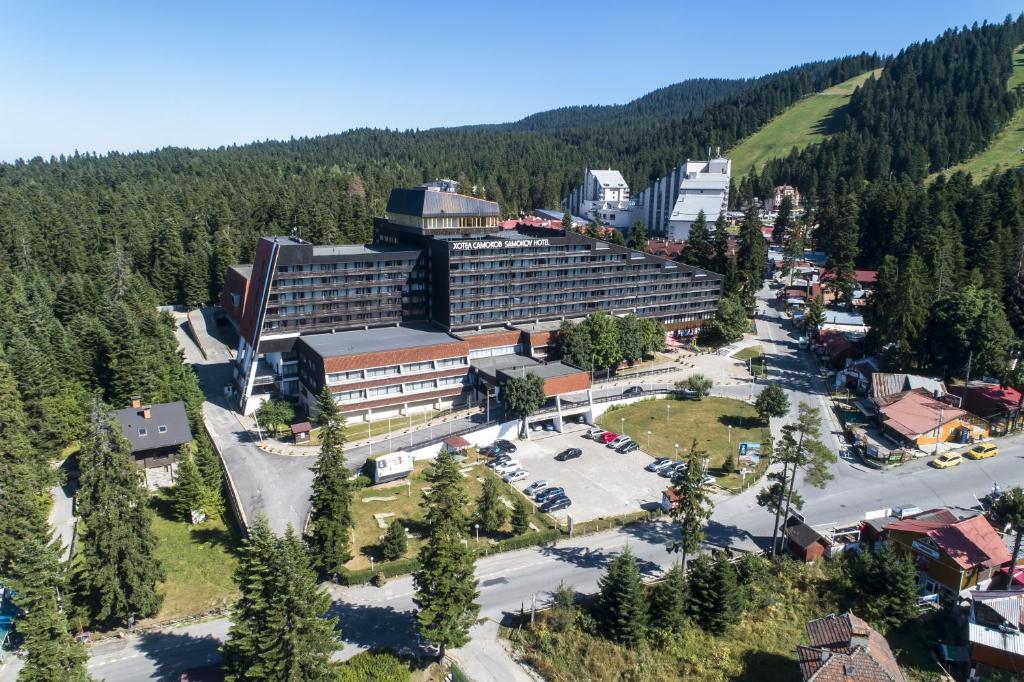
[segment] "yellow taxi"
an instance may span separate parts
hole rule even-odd
[[[958,453],[952,452],[940,455],[934,458],[931,463],[935,468],[942,469],[953,467],[962,463],[962,456]]]
[[[973,460],[983,459],[997,456],[999,451],[997,446],[991,443],[981,443],[974,446],[966,452],[966,457]]]

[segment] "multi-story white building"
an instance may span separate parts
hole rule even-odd
[[[593,170],[589,169],[585,171],[583,184],[573,189],[563,202],[562,209],[589,219],[599,218],[602,223],[621,229],[627,228],[632,224],[634,208],[630,195],[630,188],[619,171],[610,169],[604,170]]]
[[[672,240],[687,240],[692,224],[702,210],[708,222],[712,223],[727,209],[731,172],[731,160],[716,156],[706,161],[687,161],[653,183],[634,198],[630,197],[629,189],[620,172],[612,170],[599,171],[587,170],[583,184],[573,189],[563,202],[562,209],[593,219],[596,215],[604,223],[621,229],[629,227],[638,220],[642,220],[651,234],[661,235]]]
[[[674,240],[687,240],[690,228],[700,212],[704,212],[707,222],[712,223],[727,209],[731,168],[731,161],[720,156],[706,161],[687,161],[653,183],[639,195],[637,201],[636,218],[644,221],[650,231]]]

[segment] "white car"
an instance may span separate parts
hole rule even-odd
[[[620,435],[607,444],[607,447],[613,449],[631,440],[628,436],[624,435]]]
[[[585,433],[585,437],[591,440],[596,440],[599,436],[605,432],[603,429],[597,428],[595,427],[590,429]]]
[[[502,476],[508,472],[520,469],[520,463],[518,460],[512,459],[494,468],[495,472]]]
[[[531,496],[535,493],[549,486],[545,480],[537,480],[524,488],[523,493],[528,496]]]
[[[502,477],[506,482],[511,483],[517,482],[526,478],[530,475],[528,471],[522,469],[518,469],[507,473]]]

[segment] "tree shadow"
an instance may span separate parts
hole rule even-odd
[[[794,659],[780,654],[761,651],[747,651],[741,659],[742,671],[729,679],[739,682],[762,682],[774,680],[792,680],[799,679],[800,671],[799,666]]]
[[[218,545],[223,549],[233,554],[237,552],[240,540],[237,534],[226,527],[216,527],[201,525],[190,527],[190,536],[194,542],[203,544]]]
[[[169,492],[165,490],[161,490],[153,494],[149,499],[149,506],[159,517],[165,520],[176,522],[180,520],[174,509],[174,504]]]
[[[420,658],[435,655],[432,646],[420,640],[413,611],[398,611],[390,607],[383,607],[335,601],[328,613],[330,617],[338,617],[341,630],[342,643],[363,649],[389,649],[399,654]]]
[[[815,133],[826,136],[831,136],[842,129],[843,121],[846,114],[847,105],[837,107],[821,118],[812,128]]]
[[[760,428],[764,426],[759,417],[748,417],[733,415],[722,415],[718,417],[718,421],[725,426],[731,426],[735,428],[746,429],[750,430]]]
[[[153,664],[154,670],[148,677],[153,679],[177,682],[184,671],[216,664],[218,668],[221,660],[220,646],[222,642],[211,635],[198,637],[178,632],[157,631],[140,633],[138,647],[142,655]],[[215,677],[203,677],[198,679],[224,679]]]
[[[555,558],[582,568],[604,568],[611,560],[611,555],[602,551],[595,551],[587,547],[570,547],[546,546],[541,549],[542,555]]]
[[[659,520],[645,523],[636,523],[627,525],[622,527],[622,531],[636,538],[640,541],[652,544],[664,544],[667,546],[672,542],[678,539],[678,532],[674,523],[666,520]]]
[[[735,525],[727,525],[711,519],[705,529],[705,544],[721,547],[734,547],[738,549],[749,551],[757,549],[768,549],[771,544],[771,536],[755,536]]]

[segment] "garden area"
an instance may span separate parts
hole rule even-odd
[[[765,353],[762,346],[758,345],[754,345],[740,350],[733,355],[734,358],[745,363],[751,374],[756,377],[762,377],[767,374]]]
[[[729,474],[718,483],[723,487],[734,487],[739,484],[740,475],[727,472],[726,458],[735,460],[740,442],[761,442],[766,434],[765,425],[752,405],[742,401],[717,397],[707,397],[699,400],[650,399],[610,409],[597,419],[599,427],[618,433],[623,432],[637,442],[645,452],[655,457],[683,457],[688,453],[695,437],[699,448],[708,452],[710,474]]]
[[[376,566],[385,560],[382,543],[389,526],[397,521],[406,531],[406,548],[401,559],[414,559],[423,543],[422,509],[420,505],[423,491],[430,486],[428,478],[431,463],[427,461],[417,462],[413,471],[408,478],[354,491],[353,497],[353,516],[355,524],[353,540],[353,559],[345,565],[349,570],[358,571],[371,568],[371,557]],[[476,517],[477,503],[483,490],[485,480],[489,477],[495,479],[500,493],[499,503],[507,510],[504,522],[496,532],[487,532],[481,526],[479,536],[479,543],[482,549],[514,536],[511,524],[512,510],[516,499],[523,497],[520,493],[500,479],[489,469],[483,465],[484,459],[471,450],[462,464],[464,488],[469,499],[471,514]],[[547,531],[553,528],[548,519],[537,511],[533,505],[528,505],[530,530]],[[475,532],[471,530],[471,543],[476,543]]]
[[[165,596],[160,612],[150,622],[159,622],[176,619],[228,605],[237,597],[237,590],[232,577],[237,560],[235,553],[241,542],[237,529],[220,517],[211,518],[201,524],[190,525],[175,516],[169,491],[162,490],[151,495],[149,504],[154,511],[152,529],[157,540],[155,555],[166,573],[166,580],[158,585],[158,591]]]

